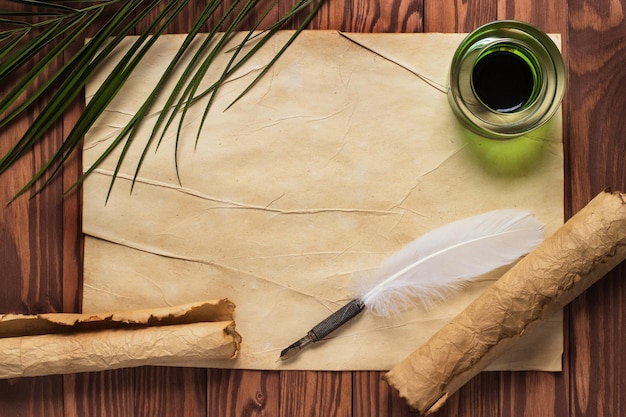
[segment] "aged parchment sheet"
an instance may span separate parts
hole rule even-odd
[[[108,202],[106,196],[119,149],[84,184],[85,279],[84,312],[157,307],[226,296],[237,305],[235,320],[243,339],[238,359],[232,363],[209,362],[205,365],[260,369],[387,370],[399,362],[471,302],[504,271],[481,277],[461,294],[428,312],[418,305],[396,319],[363,314],[329,339],[303,352],[293,362],[277,363],[279,352],[351,298],[360,284],[370,278],[384,258],[430,229],[457,219],[497,208],[530,209],[545,225],[548,236],[563,222],[563,164],[560,114],[540,133],[513,143],[499,143],[497,147],[519,146],[542,150],[532,166],[511,176],[486,169],[477,156],[484,144],[469,146],[446,101],[445,87],[449,61],[463,34],[349,34],[314,31],[303,33],[271,70],[242,100],[223,112],[290,35],[282,33],[223,87],[194,149],[196,130],[204,108],[200,102],[187,117],[178,151],[180,183],[176,173],[174,159],[175,134],[172,128],[158,149],[151,147],[131,194],[130,181],[152,126],[148,123],[130,149]],[[138,108],[181,44],[183,36],[169,35],[162,38],[87,137],[83,157],[88,168]],[[561,369],[562,319],[558,313],[489,369]],[[110,62],[86,90],[88,100],[114,64]],[[221,71],[214,68],[205,81],[208,87]]]

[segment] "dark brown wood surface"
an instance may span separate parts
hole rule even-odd
[[[465,32],[494,19],[520,19],[535,24],[547,32],[562,32],[570,82],[564,104],[565,214],[568,218],[605,187],[626,191],[626,41],[625,0],[553,0],[546,2],[523,0],[329,0],[309,28],[367,32]],[[6,380],[0,380],[0,416],[44,416],[51,417],[96,416],[278,416],[399,417],[412,415],[398,395],[390,390],[377,372],[275,372],[146,367],[94,373]],[[524,372],[492,372],[480,374],[451,398],[437,416],[516,416],[597,417],[626,415],[626,331],[626,267],[623,263],[566,308],[564,370],[560,373]],[[31,199],[24,197],[7,206],[3,206],[60,143],[82,108],[80,102],[57,124],[45,141],[0,177],[0,283],[0,313],[76,312],[80,310],[82,277],[81,191],[60,200],[59,194],[75,181],[80,171],[80,160],[76,156],[47,190]],[[4,153],[33,119],[31,114],[0,133],[0,153]],[[194,7],[172,30],[185,33],[195,10],[205,2],[193,1]],[[294,0],[280,0],[283,10]],[[0,96],[10,86],[0,85]]]

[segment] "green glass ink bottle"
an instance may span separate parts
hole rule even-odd
[[[563,97],[566,83],[566,70],[560,51],[550,37],[535,27],[520,21],[503,20],[489,23],[478,28],[465,38],[454,54],[449,75],[448,100],[453,111],[462,124],[474,134],[491,139],[510,139],[524,135],[538,128],[550,119],[559,108]]]

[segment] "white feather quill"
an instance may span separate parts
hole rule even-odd
[[[312,328],[306,335],[281,351],[280,360],[288,360],[308,345],[323,339],[338,328],[366,309],[377,315],[389,316],[398,314],[417,299],[427,308],[445,299],[468,283],[471,279],[513,262],[535,248],[543,239],[543,225],[528,212],[515,210],[498,210],[450,223],[425,234],[406,246],[382,264],[376,281],[358,297],[348,303]]]
[[[543,240],[543,225],[528,212],[515,210],[496,210],[447,224],[423,235],[397,252],[383,263],[374,286],[360,297],[368,310],[375,314],[384,316],[397,314],[406,308],[417,299],[427,308],[444,300],[467,284],[471,279],[513,262],[533,249]]]

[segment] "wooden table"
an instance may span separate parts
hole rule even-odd
[[[561,32],[564,37],[564,53],[569,70],[569,84],[564,105],[565,217],[570,217],[606,186],[626,191],[626,114],[626,27],[623,2],[604,0],[552,0],[546,3],[528,0],[328,0],[310,28],[368,32],[466,32],[495,19],[517,19],[531,22],[547,32]],[[145,367],[104,372],[0,381],[0,416],[189,416],[399,416],[412,415],[402,400],[381,381],[379,372],[273,372]],[[439,416],[622,416],[626,414],[626,357],[623,353],[626,340],[626,267],[624,263],[566,308],[564,369],[563,373],[519,372],[490,372],[479,375],[451,398]],[[59,193],[74,182],[80,170],[80,158],[74,157],[51,186],[31,200],[24,196],[8,206],[0,205],[0,312],[39,313],[80,311],[82,276],[81,195],[79,190],[60,200]],[[78,103],[37,148],[0,177],[0,201],[7,202],[60,143],[82,107]],[[3,154],[33,119],[29,115],[1,133],[0,150]],[[186,32],[189,21],[176,22],[176,31]]]

